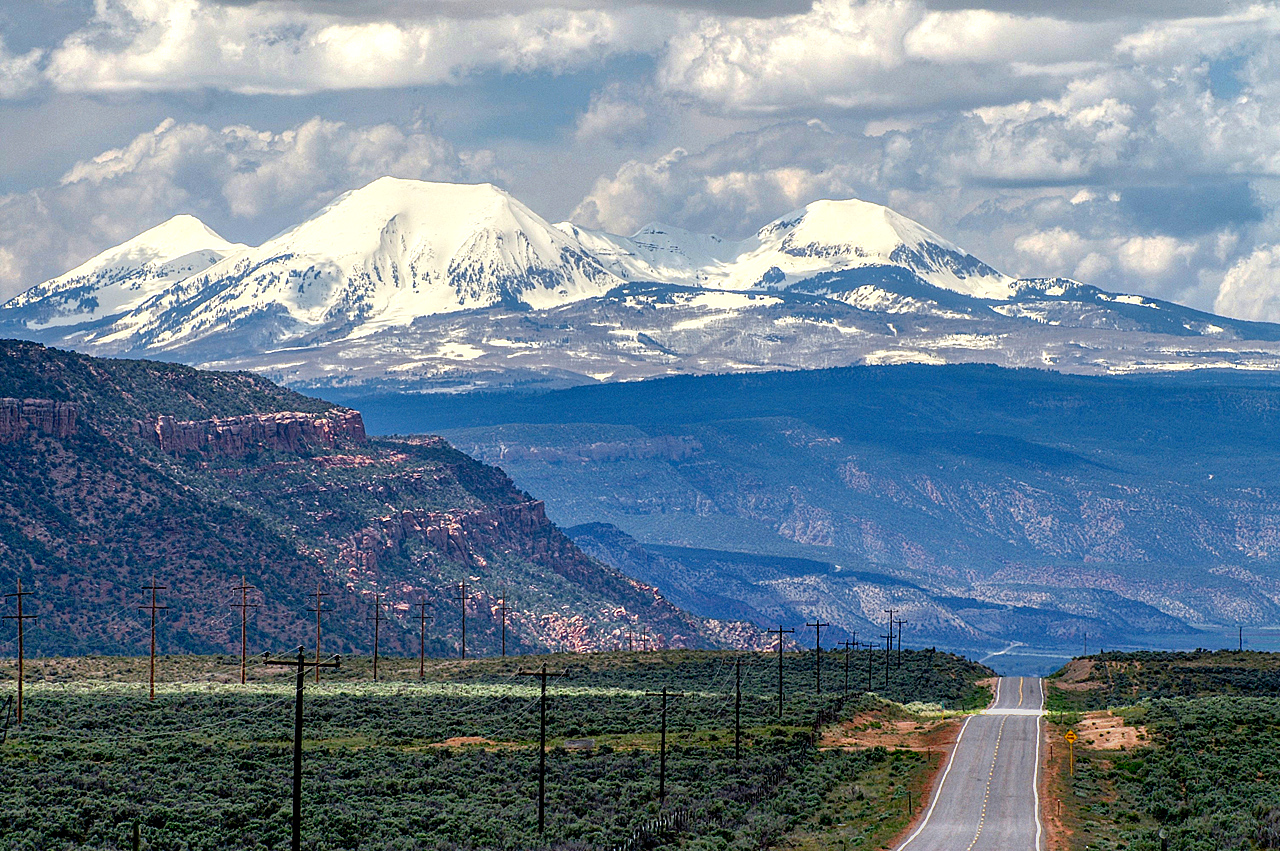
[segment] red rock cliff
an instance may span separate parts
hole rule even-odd
[[[240,457],[253,450],[263,448],[281,451],[298,452],[308,447],[332,447],[343,441],[361,443],[367,440],[360,412],[344,409],[336,409],[321,414],[286,412],[195,421],[178,421],[169,416],[158,416],[135,424],[136,432],[157,445],[164,451],[173,453],[198,452]]]
[[[61,438],[69,437],[76,431],[78,410],[75,403],[41,399],[0,398],[0,442],[10,442],[22,438],[28,430],[34,428],[46,434]]]

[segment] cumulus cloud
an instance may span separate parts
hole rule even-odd
[[[1231,266],[1224,277],[1214,306],[1216,311],[1224,315],[1245,319],[1273,322],[1280,321],[1280,245],[1261,246]]]
[[[43,53],[40,49],[33,49],[22,55],[15,55],[7,49],[4,39],[0,36],[0,97],[5,99],[21,97],[27,94],[40,83],[40,63]]]
[[[280,133],[266,132],[241,125],[216,129],[202,124],[167,121],[123,146],[74,165],[56,186],[0,197],[0,298],[62,272],[95,254],[179,213],[193,213],[218,230],[229,228],[262,239],[322,206],[338,194],[386,175],[419,179],[462,181],[497,178],[492,155],[486,151],[459,151],[427,129],[379,125],[358,127],[314,118]]]
[[[506,72],[561,71],[596,63],[619,52],[656,48],[665,27],[652,25],[661,12],[540,7],[521,13],[469,18],[445,16],[418,18],[354,18],[300,4],[227,5],[203,0],[99,0],[92,24],[67,37],[51,54],[46,76],[58,89],[78,91],[155,91],[213,88],[248,94],[295,94],[328,90],[409,86],[452,82],[476,70],[489,69]]]

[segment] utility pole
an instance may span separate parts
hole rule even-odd
[[[149,668],[150,700],[154,700],[155,688],[156,615],[158,611],[167,609],[169,607],[157,605],[156,592],[160,590],[167,590],[167,586],[157,586],[154,576],[151,585],[142,588],[151,592],[151,601],[149,606],[138,606],[139,610],[144,611],[150,610],[150,664]]]
[[[908,622],[904,620],[896,620],[895,622],[898,628],[897,647],[897,659],[896,666],[901,667],[902,643],[902,626]]]
[[[458,596],[454,599],[459,602],[461,611],[461,658],[466,659],[466,610],[467,590],[468,586],[465,580],[459,583],[458,588]]]
[[[634,652],[633,639],[633,634],[632,630],[628,627],[627,634],[627,640],[628,652]]]
[[[373,679],[376,683],[378,679],[379,644],[380,628],[380,621],[384,619],[381,614],[380,594],[375,593],[374,612],[373,616],[367,618],[368,621],[372,621],[374,625]]]
[[[852,646],[855,652],[859,645],[856,639],[852,641],[847,640],[842,643],[844,651],[844,694],[847,695],[849,691],[849,675],[850,647]]]
[[[775,634],[779,635],[778,642],[778,715],[781,720],[783,714],[783,648],[784,634],[792,634],[796,631],[792,628],[783,630],[781,623],[777,630],[766,630],[767,634]]]
[[[735,747],[735,760],[740,760],[741,752],[741,659],[740,657],[735,660],[735,735],[734,739]]]
[[[878,646],[871,643],[867,643],[863,645],[868,650],[867,663],[867,686],[866,691],[871,693],[873,686],[872,682],[873,670],[873,664],[874,654]]]
[[[641,641],[642,643],[642,652],[648,652],[648,646],[647,625],[642,625]]]
[[[1243,648],[1242,626],[1238,626],[1238,642],[1239,640],[1238,648],[1238,652],[1242,652]]]
[[[888,688],[889,682],[889,675],[891,655],[891,650],[893,643],[893,631],[891,625],[888,635],[882,634],[877,637],[886,639],[885,672],[885,687]]]
[[[888,629],[889,635],[888,642],[885,647],[886,651],[886,665],[888,665],[888,656],[893,652],[894,615],[900,610],[892,609],[886,609],[882,611],[888,614]]]
[[[24,636],[24,625],[27,620],[36,620],[39,616],[23,614],[23,598],[32,594],[34,592],[23,592],[21,578],[17,580],[17,592],[5,594],[4,598],[15,598],[17,605],[17,614],[2,616],[6,620],[11,619],[17,621],[18,635],[18,679],[16,713],[16,723],[21,724],[23,715],[23,692],[25,655]]]
[[[250,590],[258,590],[247,583],[246,578],[242,575],[241,585],[232,589],[240,592],[241,599],[239,603],[233,603],[232,607],[241,609],[242,621],[242,651],[240,679],[242,685],[246,683],[247,639],[247,611],[251,608],[258,608],[259,604],[248,604],[247,595]]]
[[[302,765],[303,697],[306,667],[311,666],[337,669],[340,665],[340,657],[334,657],[332,661],[310,663],[306,661],[304,648],[299,646],[296,660],[284,659],[265,659],[264,664],[297,667],[294,725],[292,796],[292,834],[291,851],[301,851],[301,799]]]
[[[815,644],[816,654],[815,661],[816,683],[816,694],[821,696],[821,655],[820,632],[822,628],[831,624],[821,622],[819,618],[815,618],[815,623],[806,623],[805,626],[815,628]]]
[[[420,669],[419,674],[420,680],[425,679],[425,625],[428,620],[434,620],[433,616],[427,615],[426,610],[428,604],[425,599],[419,602],[420,612],[419,618],[420,622]]]
[[[665,800],[665,774],[666,752],[667,710],[669,697],[684,697],[683,693],[668,692],[668,687],[664,685],[661,692],[647,692],[647,696],[661,696],[660,749],[659,794],[659,807],[661,808]]]
[[[315,612],[316,616],[316,655],[315,682],[319,682],[320,665],[321,629],[321,615],[329,610],[323,610],[323,597],[333,596],[328,592],[322,592],[321,588],[318,584],[317,590],[314,594],[316,601],[315,607],[307,610]]]
[[[505,589],[502,594],[500,610],[501,620],[501,656],[505,658],[506,654],[506,632],[507,616],[510,610],[506,603]]]
[[[540,731],[538,813],[538,832],[540,836],[545,830],[545,787],[546,765],[546,722],[547,702],[546,691],[548,674],[545,662],[537,672],[519,671],[519,675],[536,677],[540,679],[541,690],[540,695]]]

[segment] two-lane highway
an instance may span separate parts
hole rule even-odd
[[[996,697],[990,709],[966,719],[921,823],[899,847],[897,851],[1039,851],[1042,847],[1038,790],[1040,723],[1044,698],[1043,685],[1039,678],[1005,677],[997,680]]]

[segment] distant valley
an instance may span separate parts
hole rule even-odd
[[[832,639],[882,634],[886,607],[902,610],[911,639],[986,654],[1018,643],[1070,654],[1084,647],[1211,643],[1236,625],[1280,624],[1280,496],[1274,488],[1280,457],[1273,437],[1280,417],[1280,385],[1266,377],[1231,374],[1119,378],[1074,376],[976,366],[907,366],[671,379],[532,394],[372,397],[356,400],[375,432],[441,432],[463,450],[507,470],[519,485],[546,498],[549,516],[567,528],[585,550],[656,586],[700,615],[798,624],[816,617],[833,623]]]

